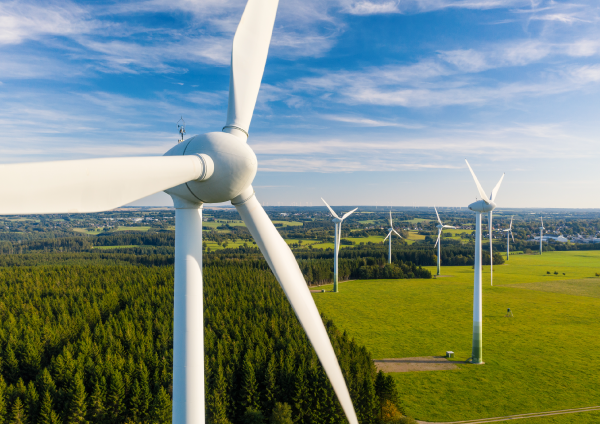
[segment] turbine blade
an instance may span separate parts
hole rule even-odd
[[[498,191],[505,175],[504,172],[499,181],[494,188],[490,197],[490,200],[495,202],[497,194]]]
[[[456,227],[454,226],[443,225],[443,228],[456,229]]]
[[[254,195],[244,202],[246,196],[241,195],[232,201],[267,261],[273,273],[282,287],[318,356],[320,361],[328,376],[343,409],[350,424],[359,424],[354,410],[350,396],[336,356],[316,306],[296,260],[289,247],[281,237],[269,218]],[[244,203],[235,204],[238,199]]]
[[[392,218],[391,209],[389,213],[390,216],[389,220],[390,224],[390,228],[392,228]]]
[[[467,160],[465,158],[465,161],[473,177],[478,190],[480,195],[484,201],[485,202],[489,204],[491,202],[490,201],[484,191],[476,176],[474,172],[470,166]]]
[[[341,220],[343,220],[349,216],[357,210],[359,208],[355,208],[355,209],[349,212],[348,212],[342,216]]]
[[[442,225],[444,224],[441,221],[436,207],[434,205],[434,209],[436,213],[437,219],[441,226]]]
[[[514,243],[514,238],[512,230],[511,229],[510,233],[513,240]]]
[[[392,230],[398,237],[403,238],[396,230]]]
[[[188,155],[184,156],[135,157],[96,159],[0,165],[0,181],[4,182],[0,187],[0,215],[20,214],[87,213],[113,209],[144,197],[199,178],[209,168],[212,175],[212,160],[206,156]],[[211,165],[204,166],[205,160],[209,161]]]
[[[386,237],[385,237],[383,241],[386,241],[388,237],[391,237],[389,236],[393,233],[392,232],[391,230]]]
[[[440,229],[438,232],[438,236],[436,242],[434,246],[434,248],[438,246],[437,245],[440,240],[442,230]]]
[[[541,226],[543,229],[543,217],[540,217],[541,221]]]
[[[323,198],[321,198],[322,200],[325,204],[331,213],[334,217],[339,219],[338,215],[333,211],[333,210],[327,203]]]
[[[238,129],[244,132],[247,136],[261,83],[266,62],[279,0],[248,0],[243,14],[234,37],[231,58],[229,101],[226,125],[224,129]]]
[[[511,216],[511,219],[509,229],[512,230],[512,226],[513,218],[515,216]]]

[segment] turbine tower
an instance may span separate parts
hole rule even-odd
[[[205,424],[203,291],[202,272],[202,204],[230,201],[237,209],[285,293],[316,352],[328,376],[350,424],[358,422],[344,378],[327,333],[295,257],[261,206],[251,185],[257,172],[257,158],[247,142],[249,128],[265,66],[278,4],[278,0],[248,0],[233,40],[227,120],[222,130],[192,137],[177,144],[161,157],[131,157],[0,165],[0,215],[86,213],[110,210],[164,190],[172,197],[176,211],[173,367],[173,395],[172,422],[176,424]]]
[[[543,251],[542,247],[543,237],[543,232],[545,229],[543,225],[543,218],[544,217],[540,216],[541,222],[541,226],[539,227],[540,231],[540,255],[542,255],[542,251]]]
[[[391,265],[391,260],[392,242],[392,238],[391,236],[393,232],[401,238],[403,237],[398,233],[396,231],[393,227],[392,220],[391,209],[390,212],[390,216],[389,220],[390,224],[390,228],[387,230],[389,231],[387,237],[382,241],[386,242],[384,241],[389,238],[389,244],[388,261]]]
[[[335,245],[334,250],[334,291],[336,294],[339,290],[338,285],[338,256],[339,248],[341,240],[341,225],[344,219],[351,215],[351,214],[359,208],[357,208],[345,214],[340,219],[338,216],[322,197],[321,198],[331,213],[333,217],[333,221],[335,225],[334,241]]]
[[[434,205],[434,210],[435,210],[438,222],[438,225],[435,226],[438,228],[438,235],[434,249],[437,245],[438,252],[437,257],[437,276],[441,275],[440,274],[441,254],[441,242],[440,240],[442,232],[444,228],[457,229],[455,228],[457,227],[444,225],[441,221],[436,207]]]
[[[473,203],[468,206],[470,210],[474,211],[476,215],[475,259],[474,268],[474,290],[473,313],[473,341],[471,361],[474,365],[483,363],[482,358],[482,259],[482,243],[481,236],[482,230],[481,226],[482,217],[482,213],[488,213],[494,210],[497,205],[490,199],[488,199],[475,174],[469,164],[467,160],[465,160],[470,171],[473,177],[479,193],[482,199]],[[504,173],[492,192],[492,197],[495,199],[504,176]]]
[[[510,237],[512,237],[514,243],[514,238],[512,230],[512,226],[513,216],[511,216],[511,219],[509,229],[502,230],[507,233],[507,262],[509,259],[509,255],[510,251],[509,246]]]

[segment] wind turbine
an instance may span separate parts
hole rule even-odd
[[[510,242],[509,235],[512,237],[514,243],[514,238],[512,230],[512,226],[513,216],[511,216],[511,219],[509,229],[502,230],[507,233],[507,262],[509,259],[509,251],[510,253],[509,246],[509,240]]]
[[[389,238],[389,246],[388,261],[391,265],[391,260],[392,242],[392,238],[391,236],[393,232],[401,238],[403,237],[398,233],[396,231],[393,227],[392,220],[391,209],[390,211],[390,219],[389,217],[390,224],[390,228],[387,230],[389,231],[387,237],[382,241],[386,242],[384,241]]]
[[[441,221],[436,207],[434,205],[434,210],[435,210],[438,222],[438,225],[435,226],[438,228],[438,235],[434,249],[437,245],[438,250],[437,259],[437,273],[438,277],[440,275],[441,253],[441,244],[440,237],[441,239],[441,234],[444,228],[457,229],[455,228],[457,227],[444,225]]]
[[[328,376],[350,424],[358,424],[348,389],[327,333],[295,257],[257,200],[251,184],[257,172],[257,158],[247,143],[248,132],[265,66],[279,0],[249,0],[233,40],[231,59],[229,103],[226,123],[221,132],[214,132],[192,137],[176,145],[161,157],[129,157],[4,165],[0,165],[0,215],[85,213],[109,210],[163,190],[172,196],[176,212],[173,371],[173,424],[205,424],[203,295],[202,272],[202,204],[230,201],[237,209],[285,293],[316,352]]]
[[[510,224],[508,229],[501,230],[507,233],[507,261],[509,260],[509,256],[510,250],[509,245],[510,237],[512,237],[514,243],[514,238],[512,228],[513,216],[511,216],[511,219]]]
[[[493,248],[492,235],[493,231],[492,216],[492,210],[490,210],[488,217],[489,240],[490,258],[490,282],[493,287]],[[490,201],[494,201],[496,193],[493,190],[489,198]],[[498,185],[499,186],[501,182],[504,175],[504,173]]]
[[[344,219],[351,215],[351,214],[359,208],[357,208],[345,214],[340,218],[327,203],[323,198],[321,198],[331,213],[334,218],[331,220],[335,223],[334,244],[335,242],[334,253],[334,292],[337,293],[338,291],[338,255],[341,238],[341,225]]]
[[[543,238],[543,232],[545,229],[543,225],[543,218],[544,217],[540,216],[541,222],[541,226],[539,227],[540,231],[540,255],[542,255],[542,250],[543,252],[542,246]]]
[[[474,172],[465,158],[468,167],[473,177],[479,193],[482,199],[469,205],[468,208],[476,213],[475,261],[474,266],[474,290],[473,313],[473,341],[471,361],[474,365],[482,363],[482,262],[481,258],[482,254],[482,244],[481,235],[482,231],[481,224],[482,219],[481,214],[490,212],[494,210],[497,205],[490,199],[488,199]],[[492,192],[492,197],[495,199],[504,176],[504,173]]]

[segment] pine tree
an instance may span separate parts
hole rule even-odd
[[[87,407],[86,400],[86,394],[82,376],[81,373],[77,373],[72,381],[69,393],[69,405],[66,423],[69,424],[82,424],[87,423],[86,418]]]
[[[253,365],[249,356],[244,359],[243,369],[242,404],[247,409],[258,410],[259,406],[259,399],[258,386]]]
[[[275,405],[277,397],[277,377],[276,373],[277,371],[277,367],[274,354],[270,359],[266,369],[264,385],[265,389],[265,394],[264,411],[269,411],[273,409]]]
[[[305,378],[306,370],[304,359],[302,358],[300,363],[298,366],[295,377],[295,386],[293,400],[295,409],[297,416],[296,420],[301,423],[305,422],[304,417],[309,413],[308,396],[308,390],[307,383]]]
[[[20,377],[19,362],[13,350],[9,344],[5,352],[4,363],[4,371],[3,369],[4,374],[7,378],[8,383],[15,383]]]
[[[11,417],[10,424],[26,424],[27,422],[26,412],[20,397],[17,397],[13,405],[11,413]]]
[[[283,403],[277,402],[274,407],[271,415],[270,424],[293,424],[292,413],[291,407],[287,403]]]
[[[101,423],[104,421],[106,413],[105,404],[105,390],[106,384],[105,379],[103,376],[100,381],[96,381],[93,392],[89,399],[88,415],[91,422],[97,423]]]
[[[125,410],[125,389],[121,374],[116,370],[111,377],[111,379],[107,396],[107,409],[108,415],[111,419],[111,422],[120,422],[120,418]]]
[[[155,396],[154,403],[152,410],[152,416],[153,422],[160,424],[170,423],[172,419],[171,404],[171,400],[167,393],[165,389],[161,386],[157,395]]]
[[[56,386],[53,380],[49,371],[45,367],[41,374],[38,378],[38,385],[40,393],[49,392],[52,397],[56,392]]]
[[[2,376],[0,374],[0,423],[4,423],[6,419],[7,415],[7,402],[6,395],[7,387],[5,382]]]
[[[27,390],[25,398],[25,405],[26,413],[31,423],[35,423],[37,421],[39,405],[39,396],[35,387],[33,381],[30,381],[27,387]]]
[[[227,384],[224,376],[223,367],[219,366],[216,373],[212,377],[212,384],[207,396],[207,410],[210,418],[210,422],[214,424],[224,424],[229,423],[227,416],[227,401],[228,397],[227,388]]]
[[[41,404],[39,418],[37,424],[60,424],[61,422],[60,418],[57,413],[53,410],[52,403],[52,398],[49,391],[45,391],[43,395]]]

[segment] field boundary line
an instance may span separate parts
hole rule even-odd
[[[481,424],[498,422],[521,419],[534,418],[559,415],[593,411],[600,411],[600,406],[592,406],[588,407],[578,408],[544,412],[534,413],[530,413],[488,418],[469,420],[465,420],[449,422],[433,422],[417,420],[417,423],[422,424]]]

